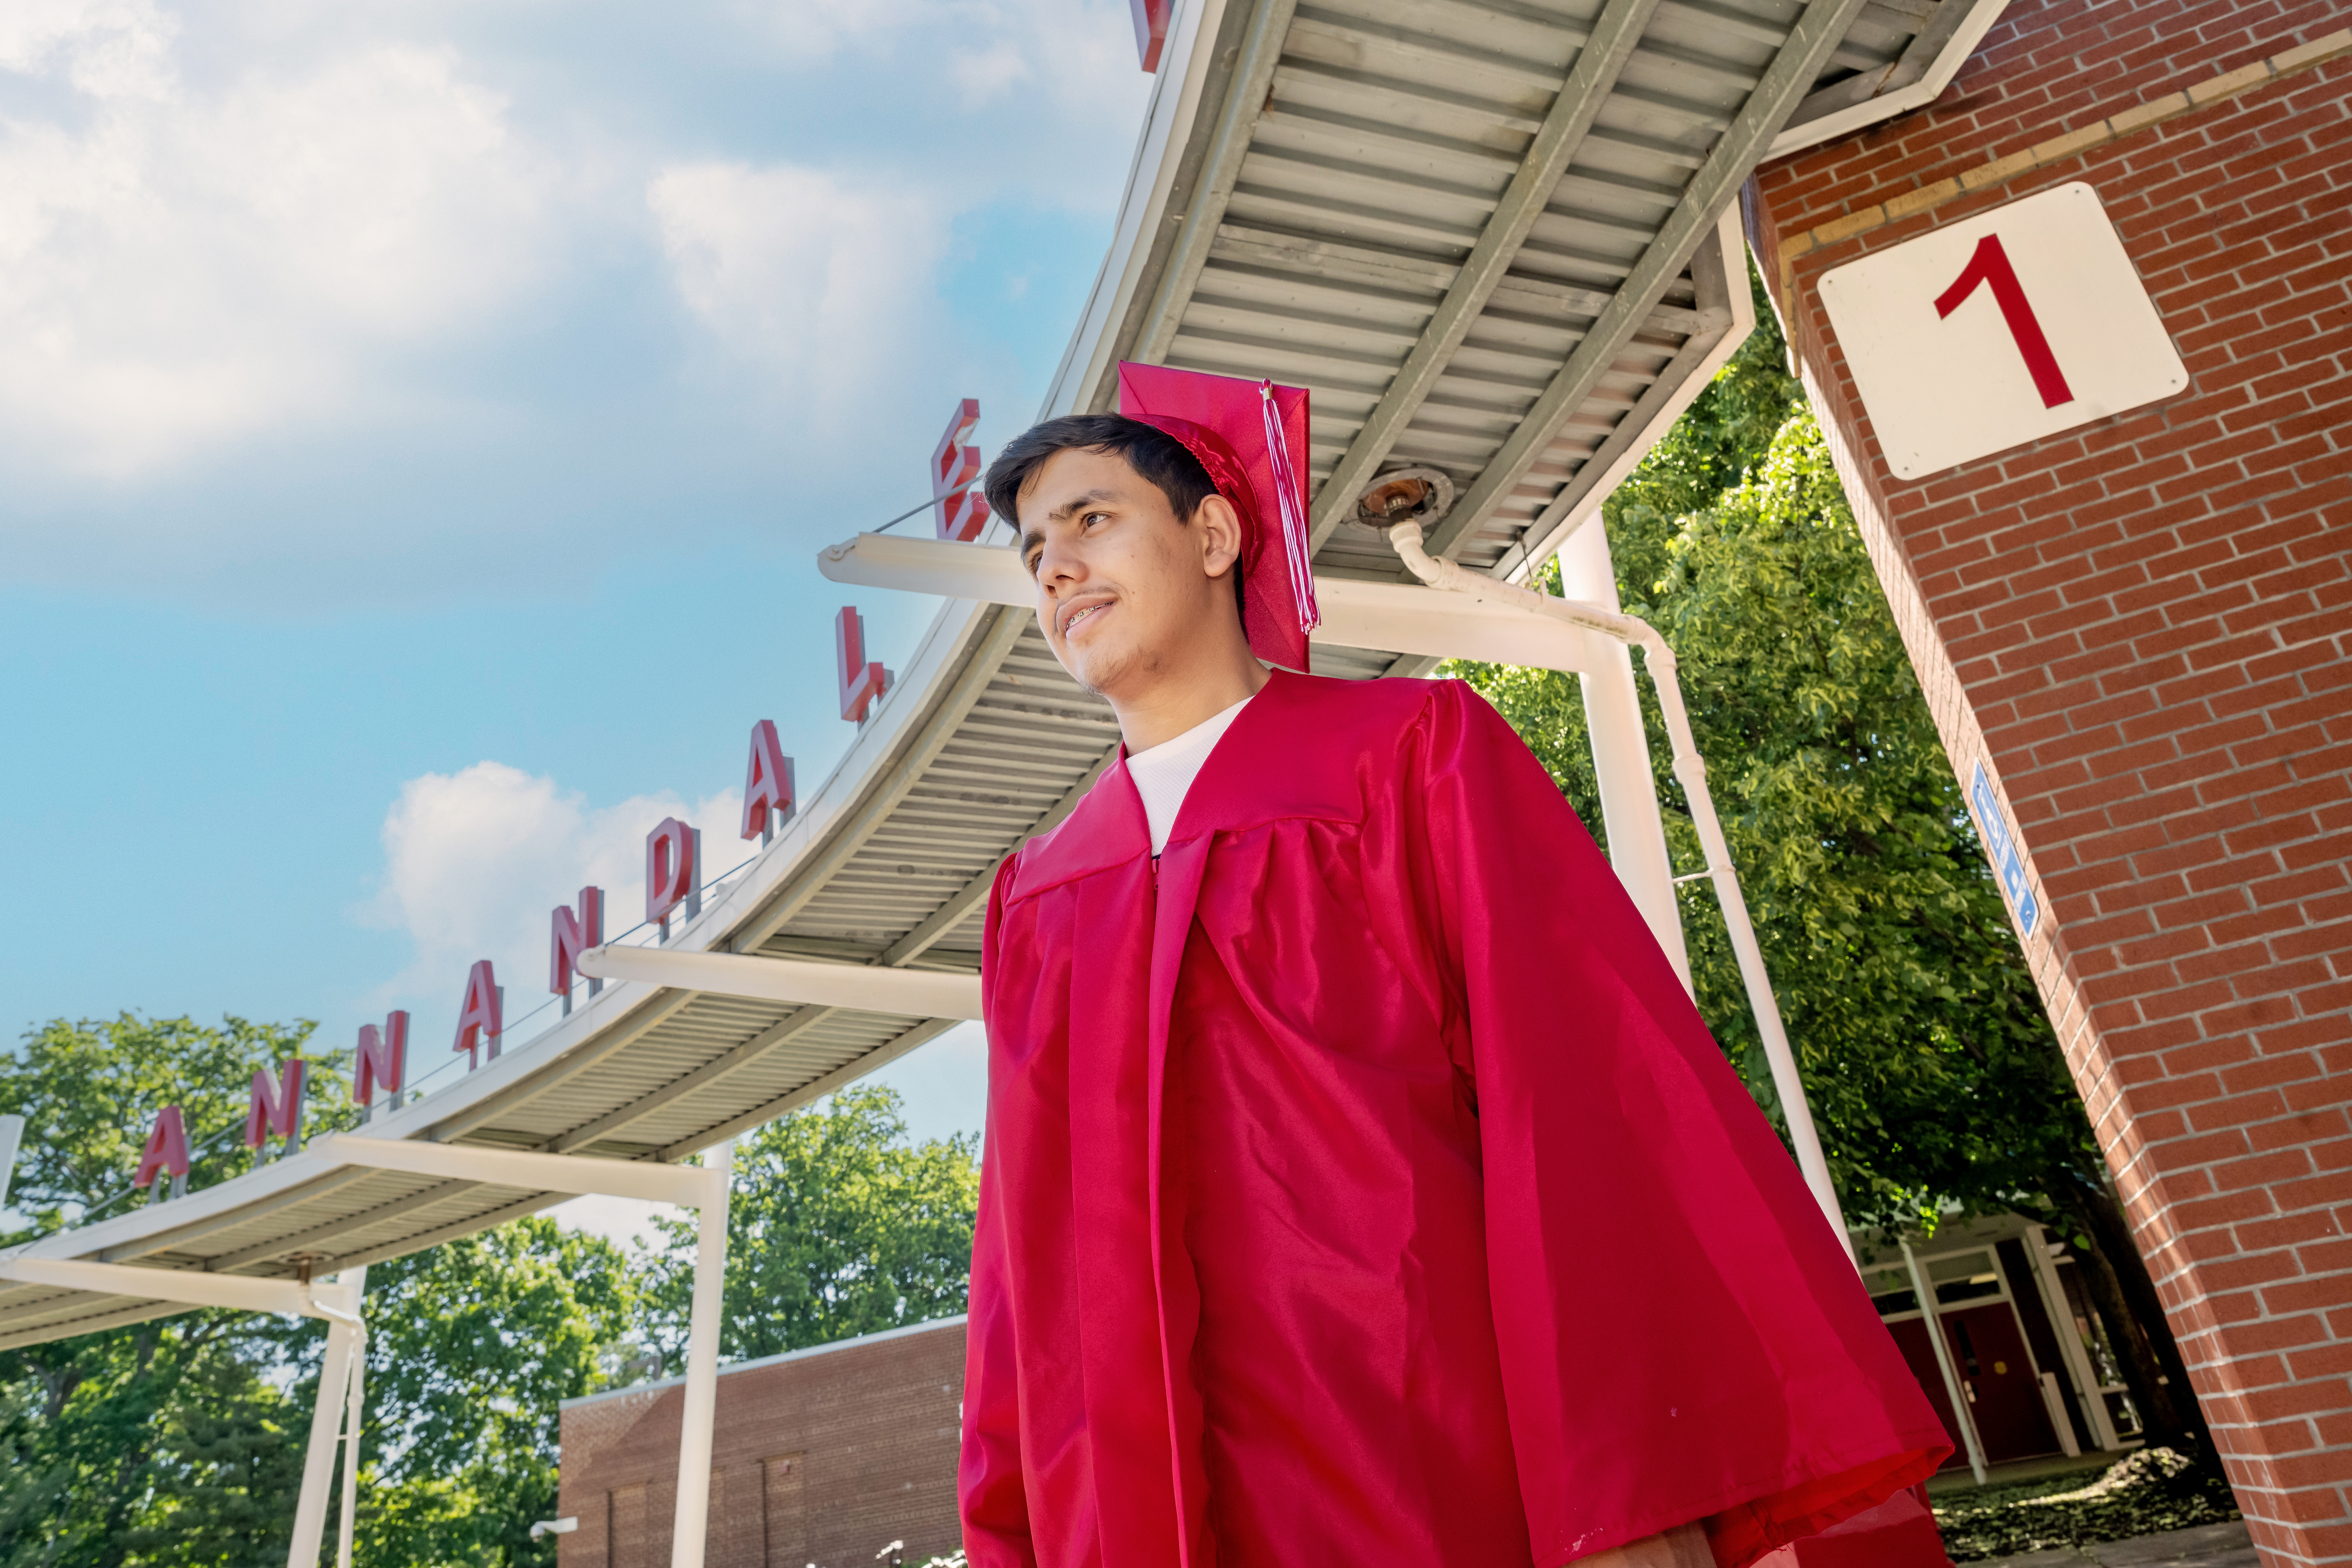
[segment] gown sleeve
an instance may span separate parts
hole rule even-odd
[[[989,1157],[1000,1144],[992,1110],[984,1138],[967,1321],[967,1351],[959,1480],[959,1506],[970,1568],[1035,1568],[1037,1558],[1030,1526],[1020,1438],[1019,1382],[1007,1261],[1001,1173],[1007,1163]],[[1001,903],[1013,862],[1007,860],[992,892],[985,942],[992,954],[996,947]]]
[[[1822,1530],[1927,1477],[1950,1450],[1945,1434],[1782,1144],[1717,1047],[1645,924],[1554,784],[1498,714],[1465,686],[1440,683],[1398,765],[1394,809],[1426,850],[1404,857],[1404,897],[1433,929],[1434,958],[1464,1022],[1483,1163],[1489,1281],[1514,1447],[1536,1563],[1547,1568],[1686,1523],[1703,1521],[1721,1568],[1742,1568],[1780,1543]]]

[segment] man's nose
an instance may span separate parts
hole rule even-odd
[[[1049,535],[1042,548],[1035,573],[1037,583],[1049,589],[1061,590],[1083,581],[1085,574],[1084,563],[1078,553],[1065,540]]]

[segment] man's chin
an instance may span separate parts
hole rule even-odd
[[[1071,649],[1061,659],[1066,670],[1078,685],[1091,695],[1108,700],[1115,700],[1113,694],[1134,662],[1125,652],[1106,648],[1088,648],[1084,650]]]

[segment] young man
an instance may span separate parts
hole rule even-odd
[[[1633,907],[1542,768],[1486,703],[1455,681],[1327,681],[1307,677],[1304,393],[1155,367],[1121,367],[1121,414],[1051,420],[1012,442],[987,474],[989,502],[1018,524],[1044,632],[1063,665],[1117,712],[1126,751],[1067,821],[1011,858],[994,884],[983,963],[992,1093],[971,1292],[961,1487],[966,1544],[974,1568],[1333,1568],[1408,1563],[1486,1568],[1599,1562],[1737,1568],[1922,1480],[1949,1447],[1788,1156],[1712,1041]]]

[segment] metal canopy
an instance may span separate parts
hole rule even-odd
[[[1599,503],[1603,481],[1647,446],[1727,343],[1745,263],[1717,218],[1793,113],[1850,121],[1878,97],[1939,84],[1998,6],[1988,0],[1199,0],[1177,18],[1109,252],[1045,412],[1107,406],[1118,359],[1137,358],[1310,386],[1319,576],[1393,581],[1397,565],[1375,535],[1340,522],[1365,479],[1407,463],[1447,472],[1462,498],[1433,544],[1496,576],[1521,574]],[[986,893],[1001,858],[1069,810],[1116,751],[1112,716],[1059,669],[1026,612],[992,603],[950,602],[836,770],[761,858],[712,889],[674,948],[973,973]],[[548,1029],[354,1135],[671,1163],[868,1073],[942,1032],[952,1020],[733,997],[618,982]],[[0,1254],[279,1279],[339,1270],[420,1249],[554,1205],[566,1191],[436,1176],[298,1153],[218,1185]],[[26,1280],[0,1280],[0,1349],[184,1310],[173,1302]],[[1318,644],[1318,672],[1350,678],[1427,667],[1426,656]]]

